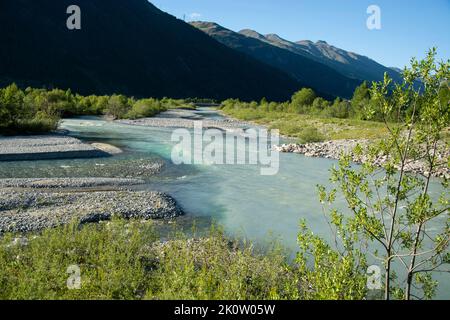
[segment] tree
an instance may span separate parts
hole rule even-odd
[[[328,107],[323,110],[322,113],[325,116],[339,118],[348,118],[350,114],[351,105],[348,101],[340,99],[341,98],[336,98],[331,106]]]
[[[312,112],[318,114],[322,113],[325,109],[329,108],[330,104],[329,101],[326,100],[320,97],[318,97],[314,99],[312,106]]]
[[[161,102],[155,99],[149,98],[151,99],[145,99],[139,100],[134,103],[132,108],[125,116],[126,118],[137,119],[135,118],[151,117],[155,116],[155,115],[160,113],[160,112],[165,110],[165,109],[161,104]]]
[[[364,118],[365,110],[365,109],[369,107],[370,101],[370,90],[368,86],[366,81],[365,80],[362,84],[355,89],[353,96],[351,100],[352,114],[352,116],[360,118]]]
[[[328,273],[330,292],[334,292],[347,283],[342,274],[355,276],[355,282],[350,283],[350,288],[360,288],[361,281],[358,277],[362,271],[359,267],[365,263],[363,256],[373,257],[384,265],[384,298],[421,299],[433,298],[437,284],[432,277],[432,272],[449,272],[450,256],[449,252],[450,230],[448,183],[447,178],[441,179],[442,189],[440,197],[433,197],[430,191],[430,182],[438,167],[449,166],[448,160],[439,157],[439,150],[450,148],[443,137],[443,132],[450,123],[450,101],[448,97],[450,74],[450,61],[435,63],[436,50],[432,49],[424,60],[419,61],[412,59],[411,67],[403,72],[403,84],[396,84],[392,91],[392,81],[386,74],[383,82],[373,84],[370,92],[374,102],[368,109],[368,117],[380,114],[389,133],[385,139],[375,142],[366,149],[359,145],[351,155],[342,155],[337,168],[332,169],[331,181],[338,186],[329,190],[320,185],[319,192],[321,201],[325,206],[329,222],[335,236],[334,249],[321,239],[314,238],[303,227],[298,238],[302,251],[298,259],[301,263],[309,253],[319,253],[318,261],[332,261],[332,272]],[[427,169],[420,175],[409,173],[408,166],[414,161],[421,161]],[[338,194],[343,194],[349,212],[342,212],[332,207]],[[357,169],[351,162],[356,156],[365,161]],[[321,264],[319,270],[308,276],[312,280],[316,274],[329,266]],[[388,120],[394,118],[399,121],[393,126]],[[419,89],[415,84],[419,78],[422,84]]]
[[[3,127],[7,127],[15,123],[18,118],[20,118],[23,111],[23,103],[24,95],[23,91],[18,88],[16,84],[12,84],[12,85],[0,90],[0,125]]]
[[[108,102],[105,110],[106,114],[111,116],[115,119],[122,118],[129,111],[130,107],[128,104],[128,100],[125,96],[119,95],[112,95],[108,100]]]
[[[297,92],[292,96],[291,103],[291,108],[295,111],[299,113],[304,113],[308,112],[309,109],[313,103],[316,96],[315,92],[312,89],[308,88],[302,88],[301,90]]]

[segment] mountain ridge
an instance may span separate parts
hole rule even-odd
[[[258,34],[258,39],[292,52],[315,60],[333,68],[348,77],[361,80],[370,81],[382,81],[385,71],[396,81],[401,81],[401,76],[399,70],[394,68],[389,68],[366,56],[339,48],[330,44],[323,40],[319,40],[315,42],[308,40],[303,40],[292,42],[281,37],[276,34],[272,34],[262,35],[251,29],[245,29],[243,34],[255,37],[255,34]]]
[[[200,97],[220,99],[235,98],[246,100],[257,100],[263,97],[279,101],[286,100],[303,85],[280,71],[249,56],[224,46],[188,24],[160,10],[146,0],[110,1],[66,0],[53,1],[49,0],[1,0],[0,5],[1,36],[3,41],[0,53],[0,86],[16,81],[22,88],[27,86],[69,89],[84,94],[107,94],[118,93],[139,97],[161,97],[168,96],[176,98]],[[66,10],[69,5],[78,5],[81,9],[82,30],[69,31],[66,27]]]
[[[307,87],[314,89],[318,94],[331,99],[337,96],[349,98],[353,95],[353,90],[362,82],[357,79],[352,79],[343,75],[339,72],[332,68],[314,60],[295,53],[280,47],[270,44],[264,36],[250,29],[241,30],[240,32],[235,32],[229,29],[225,28],[214,22],[194,21],[191,24],[217,40],[233,49],[240,51],[276,68],[285,72],[302,83]]]

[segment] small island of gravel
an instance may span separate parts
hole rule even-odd
[[[238,129],[246,129],[254,127],[255,125],[247,122],[225,117],[222,119],[206,119],[202,116],[196,115],[190,110],[173,109],[168,111],[163,112],[154,117],[134,119],[130,119],[116,120],[116,122],[129,125],[153,127],[178,128],[188,128],[186,129],[194,128],[195,121],[201,121],[202,127],[206,129],[211,128],[227,131],[232,131]]]
[[[172,197],[159,192],[126,190],[128,186],[142,184],[143,180],[94,178],[78,179],[73,178],[67,179],[61,178],[59,179],[0,179],[0,233],[11,232],[33,232],[77,221],[81,224],[109,220],[113,217],[140,219],[144,220],[155,219],[171,219],[183,215],[183,211]]]

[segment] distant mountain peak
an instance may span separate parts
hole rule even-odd
[[[240,35],[255,39],[304,57],[328,66],[350,78],[361,80],[376,81],[382,80],[385,72],[388,72],[394,80],[399,81],[400,75],[396,69],[388,68],[365,56],[354,53],[334,46],[323,40],[319,40],[315,42],[308,40],[303,40],[294,42],[284,39],[275,33],[263,35],[254,30],[248,29],[244,29],[239,32]],[[227,35],[230,35],[231,30],[227,30]],[[221,39],[226,42],[223,34]]]
[[[278,35],[276,34],[266,34],[265,37],[266,39],[270,39],[284,41],[286,40],[282,38]]]
[[[214,22],[206,21],[193,21],[189,23],[192,25],[200,25],[206,27],[218,27],[223,28],[220,25]]]
[[[238,33],[225,28],[212,28],[206,24],[198,24],[192,24],[197,27],[223,44],[255,58],[264,63],[284,72],[298,81],[302,87],[308,87],[313,88],[316,92],[325,97],[332,98],[337,96],[346,97],[350,97],[355,87],[359,85],[360,81],[345,76],[333,69],[313,59],[295,53],[281,46],[285,44],[287,48],[291,43],[274,34],[265,36],[251,29],[246,29],[242,30]],[[278,45],[271,43],[276,41]]]
[[[249,37],[255,38],[263,41],[267,41],[266,40],[265,36],[251,29],[244,29],[238,32],[238,33],[246,36]]]
[[[206,29],[219,30],[226,29],[214,22],[202,21],[191,21],[193,22],[189,22],[189,24],[199,29]]]

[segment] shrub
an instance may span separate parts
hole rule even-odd
[[[132,109],[123,117],[133,119],[147,117],[152,117],[160,113],[161,112],[166,110],[162,105],[160,101],[153,99],[141,99],[143,100],[139,100],[134,103]]]
[[[37,117],[32,119],[26,119],[18,120],[16,126],[14,130],[19,133],[30,133],[28,134],[44,133],[56,130],[58,125],[59,119],[57,118],[49,118],[51,117],[43,118],[39,118]]]
[[[147,286],[144,265],[141,260],[143,245],[152,238],[151,230],[146,230],[146,226],[135,224],[128,224],[123,221],[116,221],[110,224],[88,225],[80,229],[77,224],[46,230],[41,234],[34,237],[29,236],[28,245],[12,245],[14,235],[6,235],[0,242],[0,278],[1,284],[0,299],[133,299],[141,297]],[[78,265],[81,271],[81,277],[82,285],[80,290],[69,290],[67,286],[67,268],[72,265]]]
[[[314,100],[316,96],[315,92],[311,89],[307,88],[304,88],[294,94],[291,100],[291,107],[292,111],[300,113],[308,113]]]
[[[108,100],[107,104],[106,105],[106,109],[104,110],[105,114],[111,116],[115,119],[119,119],[124,117],[130,109],[131,108],[126,97],[121,95],[112,95]]]
[[[265,255],[258,254],[250,246],[231,244],[222,233],[213,229],[209,235],[200,239],[188,239],[178,233],[165,243],[158,242],[160,235],[150,222],[114,220],[110,222],[86,225],[82,227],[75,223],[67,226],[46,230],[39,234],[26,236],[25,245],[13,240],[24,235],[5,234],[0,241],[0,299],[198,299],[294,299],[299,297],[296,275],[286,263],[284,257],[279,250],[272,250]],[[77,265],[81,272],[81,288],[77,290],[69,290],[67,286],[68,266]]]
[[[320,133],[318,129],[314,127],[305,127],[300,131],[299,138],[302,143],[306,143],[321,142],[325,139],[324,135]]]

